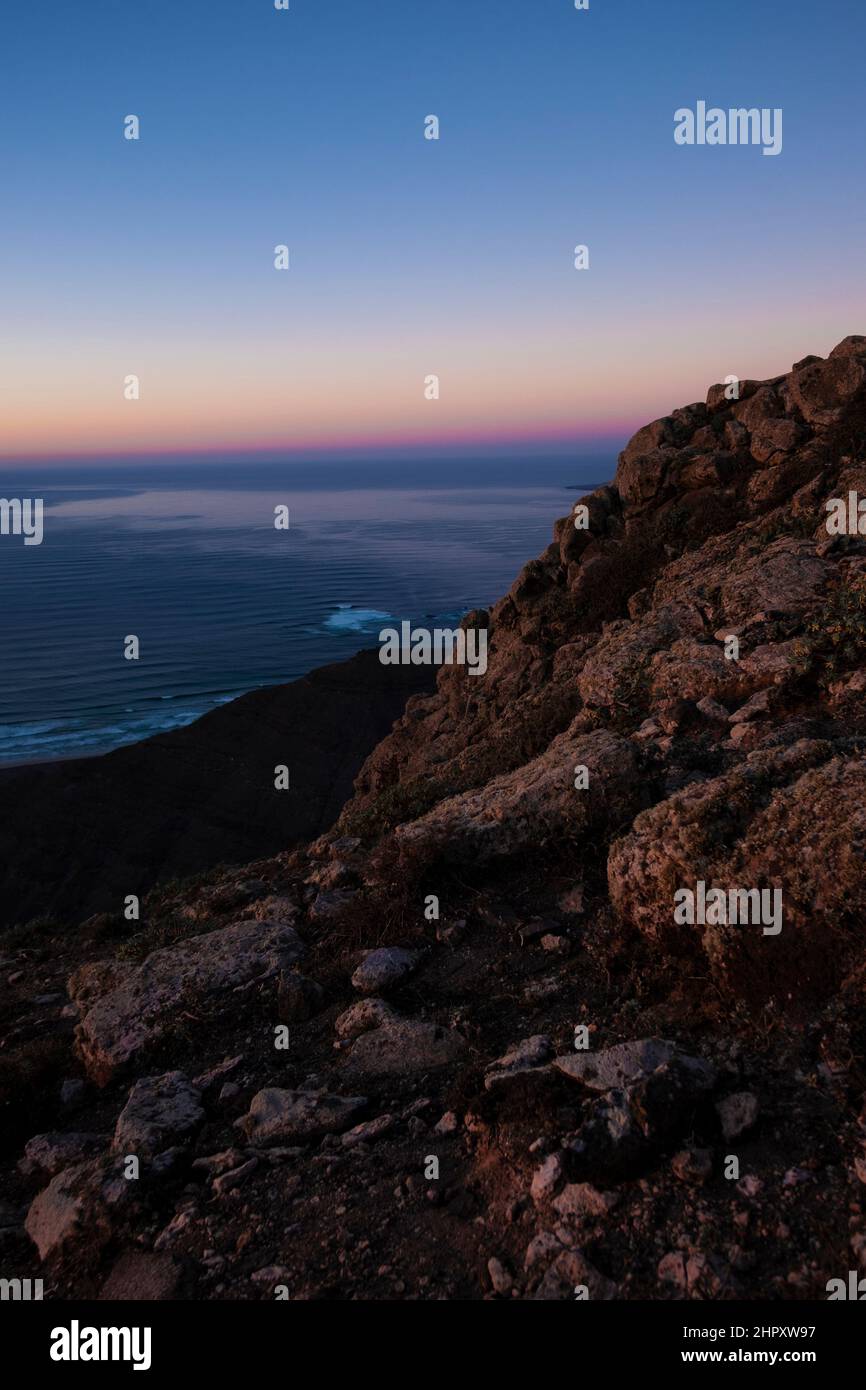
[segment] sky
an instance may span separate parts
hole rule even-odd
[[[866,49],[866,9],[860,0],[595,0],[582,12],[569,0],[295,0],[282,12],[269,0],[32,0],[2,7],[0,36],[0,458],[11,460],[248,453],[328,454],[530,448],[569,452],[627,436],[642,423],[697,398],[724,376],[768,377],[866,327],[863,54]],[[772,158],[754,146],[677,146],[673,112],[697,104],[783,109],[783,151]],[[274,246],[289,246],[290,270],[274,269]],[[124,140],[124,118],[139,116],[140,140]],[[574,269],[575,245],[589,247],[589,269]],[[439,400],[425,399],[425,377],[439,376]],[[124,399],[124,380],[139,377],[140,399]],[[424,139],[427,116],[439,117],[440,139]]]

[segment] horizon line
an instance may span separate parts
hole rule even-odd
[[[319,460],[323,462],[370,461],[390,456],[437,459],[500,456],[527,451],[552,457],[568,457],[597,448],[622,448],[640,424],[629,422],[618,428],[595,431],[578,436],[547,433],[510,436],[506,438],[484,437],[455,440],[446,438],[433,442],[416,440],[367,442],[352,445],[314,444],[304,445],[262,444],[243,446],[200,445],[172,448],[111,449],[0,453],[0,468],[52,464],[77,464],[106,465],[141,462],[168,463],[181,461],[234,462],[245,460],[252,462],[310,461]]]

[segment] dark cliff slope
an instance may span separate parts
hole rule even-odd
[[[386,733],[411,694],[433,688],[434,672],[414,667],[383,668],[374,652],[364,652],[345,662],[324,667],[295,682],[250,693],[184,727],[103,756],[0,771],[0,923],[20,923],[43,914],[71,923],[97,910],[117,910],[126,893],[142,894],[156,883],[187,876],[220,863],[240,863],[315,835],[332,823],[347,798],[361,762]],[[274,790],[274,767],[282,763],[290,768],[290,790]]]

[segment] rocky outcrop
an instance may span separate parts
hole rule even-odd
[[[491,780],[484,788],[447,799],[422,818],[397,828],[396,836],[401,848],[419,848],[455,862],[481,862],[585,833],[600,826],[616,824],[641,803],[637,750],[626,740],[605,730],[584,734],[568,731],[554,740],[544,754],[512,772]],[[574,780],[579,769],[585,770],[586,786],[578,796]]]
[[[719,982],[747,997],[766,997],[774,990],[797,990],[801,1005],[828,989],[840,949],[866,908],[866,763],[864,756],[836,756],[831,742],[801,739],[780,748],[757,749],[728,774],[690,786],[638,816],[631,833],[612,845],[608,865],[611,900],[619,911],[666,952],[702,951]],[[698,880],[727,894],[734,889],[779,891],[779,922],[761,919],[751,922],[712,921],[678,925],[675,919],[675,894],[682,889],[694,890]]]
[[[858,558],[857,542],[826,555],[825,501],[864,476],[855,449],[862,448],[866,354],[862,338],[841,343],[826,361],[809,359],[769,382],[740,381],[738,399],[729,399],[730,387],[711,387],[706,402],[689,406],[639,431],[620,455],[615,482],[582,499],[588,513],[587,529],[576,529],[571,516],[556,524],[554,545],[526,567],[508,595],[483,617],[488,630],[488,673],[474,682],[458,667],[440,671],[436,695],[410,700],[406,712],[362,768],[342,822],[384,826],[412,819],[405,813],[427,795],[437,804],[456,793],[487,786],[496,775],[530,767],[586,708],[620,712],[668,699],[713,698],[740,703],[759,687],[780,682],[793,668],[790,648],[776,657],[781,623],[792,638]],[[740,636],[741,661],[724,660],[725,635]]]

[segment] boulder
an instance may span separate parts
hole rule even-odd
[[[535,1301],[574,1301],[577,1289],[581,1287],[587,1291],[583,1296],[593,1300],[608,1301],[617,1297],[619,1291],[615,1283],[604,1276],[590,1263],[579,1249],[567,1249],[562,1252],[548,1267],[534,1296]]]
[[[420,959],[420,953],[396,947],[383,947],[365,952],[363,959],[354,972],[352,978],[352,984],[359,992],[369,995],[377,995],[401,983],[416,969]]]
[[[39,1174],[52,1177],[64,1169],[79,1163],[104,1145],[105,1141],[98,1135],[87,1133],[48,1133],[35,1136],[26,1143],[23,1157],[18,1164],[19,1172],[28,1176]]]
[[[112,1233],[110,1206],[114,1199],[110,1191],[111,1179],[103,1161],[96,1158],[74,1165],[58,1173],[30,1205],[25,1221],[26,1232],[34,1242],[43,1261],[86,1240],[91,1249],[98,1248],[106,1242]]]
[[[307,1143],[332,1133],[340,1133],[351,1126],[368,1103],[365,1097],[353,1096],[345,1097],[328,1093],[276,1088],[261,1089],[253,1098],[248,1114],[237,1121],[238,1127],[243,1130],[252,1146],[263,1146],[282,1143]]]
[[[177,1010],[206,1005],[239,987],[267,981],[275,991],[280,971],[292,965],[303,953],[302,941],[289,925],[246,920],[151,953],[140,965],[106,970],[103,963],[83,967],[69,980],[69,994],[84,1014],[76,1029],[76,1045],[89,1074],[100,1085],[106,1084],[115,1074],[139,1061],[172,1027]]]
[[[458,1061],[465,1050],[465,1042],[458,1033],[436,1024],[406,1019],[390,1023],[359,1036],[354,1043],[344,1065],[345,1074],[353,1076],[402,1076],[434,1070]]]
[[[814,362],[791,375],[791,394],[804,419],[815,427],[826,428],[835,424],[842,418],[848,405],[863,394],[866,389],[866,353],[856,347],[850,351],[836,354],[836,350],[824,361]]]
[[[130,1091],[126,1104],[117,1120],[113,1142],[115,1152],[125,1155],[135,1155],[140,1158],[152,1158],[166,1150],[189,1144],[205,1119],[199,1090],[178,1070],[161,1075],[137,1081]]]
[[[593,1091],[604,1092],[620,1087],[628,1086],[647,1077],[660,1066],[670,1062],[676,1053],[676,1044],[659,1039],[645,1039],[615,1045],[599,1052],[586,1051],[570,1053],[555,1058],[553,1064],[558,1071]]]

